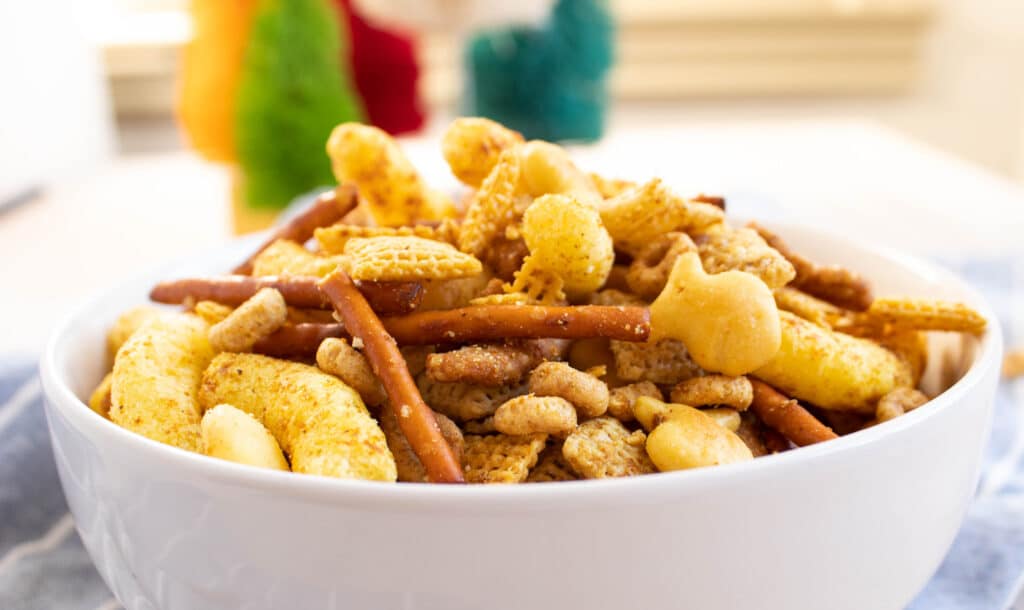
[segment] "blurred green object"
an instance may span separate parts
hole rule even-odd
[[[341,122],[362,120],[363,114],[359,100],[348,76],[348,67],[341,64],[343,37],[335,10],[327,0],[261,0],[256,8],[249,41],[244,57],[237,101],[236,136],[239,163],[243,174],[243,196],[246,205],[256,208],[283,208],[296,196],[319,186],[329,185],[335,182],[325,150],[325,144],[334,126]]]
[[[481,33],[468,42],[465,59],[469,76],[466,95],[465,113],[491,118],[523,133],[525,137],[555,141],[575,140],[592,142],[602,135],[608,100],[606,77],[614,59],[614,25],[605,0],[559,0],[547,22],[540,27],[516,27]]]

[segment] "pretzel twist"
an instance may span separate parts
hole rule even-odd
[[[351,334],[361,339],[364,345],[364,354],[369,361],[374,373],[380,380],[389,399],[385,408],[393,410],[402,432],[425,469],[429,480],[441,483],[460,483],[465,481],[459,460],[442,433],[433,412],[423,400],[394,339],[388,333],[362,294],[344,271],[337,270],[318,284]]]
[[[822,423],[796,401],[782,394],[769,385],[759,380],[750,377],[750,382],[753,388],[753,400],[750,407],[767,426],[777,431],[798,446],[804,446],[838,438],[833,431]]]
[[[239,276],[223,276],[208,278],[187,278],[159,283],[151,290],[150,299],[156,302],[171,304],[180,304],[190,299],[194,301],[211,301],[232,306],[240,305],[264,288],[274,288],[280,292],[289,306],[301,308],[329,309],[330,305],[317,287],[318,278],[310,276],[267,276],[261,277]],[[416,282],[375,282],[367,281],[357,283],[359,290],[369,302],[374,311],[388,315],[407,313],[418,307],[423,297],[423,286]]]
[[[327,226],[339,221],[357,206],[358,201],[355,188],[349,185],[340,185],[334,189],[319,196],[311,207],[273,232],[264,243],[243,262],[231,272],[235,274],[247,275],[252,272],[253,261],[265,249],[279,239],[291,240],[301,244],[309,240],[317,228]]]

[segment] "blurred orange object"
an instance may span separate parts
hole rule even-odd
[[[256,1],[252,0],[191,0],[190,7],[194,25],[194,37],[184,51],[182,75],[178,103],[179,120],[193,147],[208,160],[233,163],[237,158],[234,138],[235,116],[235,101],[241,66]]]

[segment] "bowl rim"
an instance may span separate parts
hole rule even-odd
[[[40,361],[40,377],[47,406],[91,433],[103,443],[116,443],[160,461],[191,478],[198,477],[214,483],[340,505],[373,505],[375,512],[385,508],[450,511],[454,510],[490,509],[499,503],[504,510],[550,510],[552,502],[580,508],[637,502],[650,502],[654,494],[694,493],[714,486],[735,485],[776,470],[781,471],[855,451],[886,437],[900,435],[963,400],[987,375],[998,369],[1002,351],[1002,334],[999,322],[987,300],[962,278],[940,265],[914,255],[856,240],[800,222],[767,222],[783,234],[788,230],[813,232],[857,250],[867,250],[913,272],[955,285],[989,322],[973,364],[956,383],[922,407],[893,420],[823,443],[734,464],[618,479],[567,481],[556,484],[480,485],[443,485],[423,483],[389,484],[375,481],[345,480],[316,475],[300,475],[239,464],[187,451],[152,440],[120,427],[89,408],[59,375],[58,350],[76,322],[107,298],[111,288],[98,292],[65,315],[52,331]],[[226,244],[146,270],[134,279],[152,277],[160,271],[224,251]],[[230,244],[256,243],[262,234],[231,240]],[[51,442],[58,444],[50,423]]]

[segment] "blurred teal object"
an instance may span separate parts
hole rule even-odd
[[[609,98],[607,90],[607,74],[613,62],[614,25],[605,0],[559,0],[546,23],[539,27],[513,27],[481,33],[471,39],[466,50],[466,63],[469,74],[464,113],[493,119],[521,132],[527,138],[554,141],[594,141],[602,135]]]

